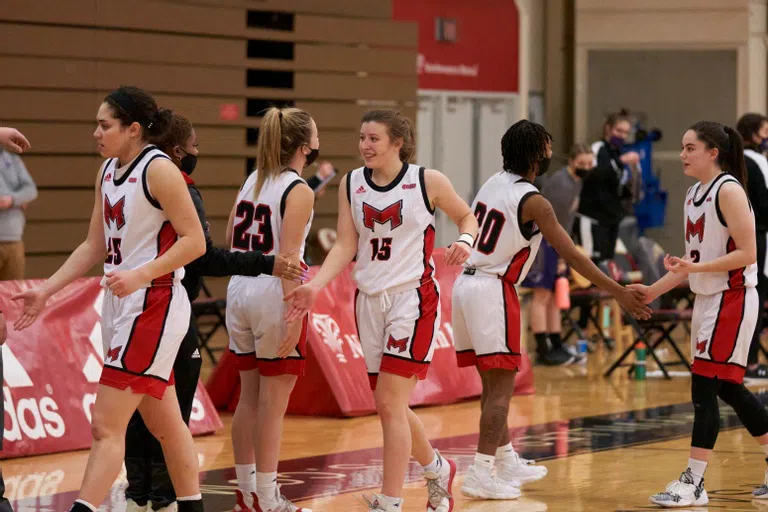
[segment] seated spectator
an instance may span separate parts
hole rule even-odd
[[[24,278],[25,268],[25,253],[22,239],[25,225],[25,215],[24,211],[29,203],[37,198],[38,192],[35,184],[28,172],[20,156],[0,148],[0,280],[20,280]],[[10,143],[8,147],[15,148]]]
[[[530,309],[530,325],[536,339],[537,363],[545,365],[562,365],[571,363],[577,358],[575,351],[563,346],[561,338],[561,313],[554,300],[554,286],[560,269],[566,266],[559,262],[559,255],[546,241],[542,240],[537,256],[522,286],[533,288],[533,299]],[[591,149],[583,144],[576,144],[570,151],[567,166],[542,179],[541,193],[551,203],[559,222],[568,234],[572,231],[575,214],[578,208],[583,181],[592,170],[594,159]]]

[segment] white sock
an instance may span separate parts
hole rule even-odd
[[[256,492],[257,487],[256,476],[256,465],[255,464],[236,464],[235,467],[236,471],[238,488],[245,491],[252,492]]]
[[[768,444],[763,444],[765,445],[761,445],[762,450],[763,450],[767,457],[768,457]]]
[[[98,508],[93,505],[81,499],[74,500],[76,501],[74,502],[79,503],[87,507],[93,512],[97,512]]]
[[[443,462],[442,458],[436,450],[434,457],[431,463],[423,467],[424,472],[431,472],[437,474],[439,474],[443,466]]]
[[[496,449],[496,459],[500,462],[512,462],[514,459],[515,452],[511,442]]]
[[[257,492],[259,499],[274,501],[277,491],[277,472],[264,473],[256,472]]]
[[[689,458],[688,466],[691,470],[691,473],[694,478],[694,485],[698,486],[701,481],[702,480],[708,464],[708,462],[698,460]]]
[[[195,495],[183,497],[177,497],[176,501],[180,502],[189,501],[198,501],[202,499],[202,498],[201,494],[197,494]]]
[[[490,455],[482,454],[479,452],[475,454],[474,463],[475,467],[482,470],[484,472],[490,473],[494,469],[495,457]]]

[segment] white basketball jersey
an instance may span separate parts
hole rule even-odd
[[[434,271],[432,256],[435,236],[434,211],[430,206],[426,190],[423,167],[404,163],[400,173],[389,185],[382,187],[373,182],[370,169],[364,167],[353,170],[346,177],[347,193],[355,226],[358,233],[358,248],[354,270],[354,278],[360,290],[367,294],[376,294],[388,289],[412,283],[425,282],[431,279]]]
[[[232,239],[231,244],[231,250],[240,252],[255,251],[261,251],[266,255],[275,255],[280,253],[280,239],[283,217],[289,192],[296,186],[302,183],[307,183],[293,170],[287,170],[274,177],[266,180],[257,199],[255,193],[258,171],[254,171],[246,180],[237,197]],[[312,212],[304,230],[304,237],[298,255],[303,262],[306,238],[309,232],[314,212]]]
[[[719,207],[718,198],[719,191],[724,183],[733,182],[740,186],[739,182],[729,174],[720,174],[709,184],[703,185],[699,182],[687,191],[685,203],[685,238],[686,254],[695,262],[708,262],[724,256],[736,249]],[[691,289],[695,294],[710,295],[734,288],[755,287],[757,283],[757,265],[753,263],[747,267],[726,272],[692,273],[688,275]]]
[[[104,265],[104,272],[123,270],[133,270],[146,264],[168,251],[178,239],[177,234],[157,200],[151,194],[147,179],[147,170],[151,162],[156,159],[170,159],[153,145],[147,145],[136,158],[117,169],[118,160],[114,158],[106,161],[102,171],[101,188],[105,240],[107,245],[107,255]],[[166,286],[180,282],[184,275],[183,267],[149,282],[142,286]]]
[[[540,193],[536,187],[518,175],[507,172],[499,172],[491,177],[482,187],[474,200],[472,208],[478,220],[479,228],[478,235],[469,259],[465,265],[492,274],[497,274],[506,281],[516,284],[522,282],[534,260],[541,241],[541,235],[535,223],[531,222],[522,225],[520,206],[527,197]]]

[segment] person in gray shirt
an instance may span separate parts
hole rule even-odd
[[[530,310],[530,324],[536,340],[537,348],[537,363],[552,366],[568,364],[575,361],[576,355],[567,347],[563,346],[561,338],[561,314],[555,303],[554,289],[559,267],[559,254],[543,239],[536,257],[522,286],[533,289],[533,298]],[[583,179],[590,171],[594,165],[593,153],[588,145],[576,144],[570,151],[567,166],[541,179],[540,192],[552,205],[559,223],[570,234],[572,230],[582,188]]]
[[[0,280],[20,280],[24,278],[25,260],[24,246],[22,240],[25,223],[25,210],[28,203],[36,199],[38,194],[36,185],[29,174],[22,160],[18,155],[0,149]]]

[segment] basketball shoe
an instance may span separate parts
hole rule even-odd
[[[535,461],[522,458],[514,451],[503,459],[497,458],[496,465],[498,478],[503,482],[516,487],[525,484],[537,481],[543,478],[547,475],[548,471],[545,466],[539,466],[535,465]]]
[[[765,473],[764,483],[753,491],[752,494],[753,499],[760,500],[766,500],[766,503],[768,503],[768,468]]]
[[[493,475],[490,470],[485,470],[473,464],[468,470],[465,476],[461,491],[466,496],[483,499],[504,500],[516,499],[521,496],[520,485],[520,481],[503,481],[499,478]]]
[[[708,496],[703,487],[703,478],[699,484],[695,486],[693,476],[689,467],[683,472],[678,480],[669,483],[664,491],[650,497],[650,502],[667,508],[679,507],[702,506],[707,505],[708,501]]]
[[[235,512],[255,512],[258,508],[258,498],[255,492],[245,491],[238,488],[236,491],[236,504],[233,510]]]
[[[254,502],[254,506],[255,512],[312,512],[312,510],[310,509],[299,507],[292,503],[280,493],[279,486],[275,486],[275,493],[272,499],[267,499],[255,497]]]
[[[457,468],[455,462],[442,456],[438,455],[443,462],[441,467],[438,472],[428,471],[424,472],[428,494],[428,500],[426,508],[426,512],[452,512],[454,507],[454,499],[451,493],[453,481],[456,474]]]

